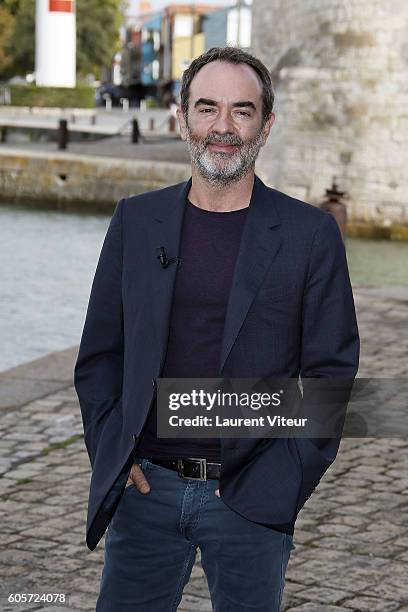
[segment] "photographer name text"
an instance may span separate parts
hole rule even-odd
[[[211,417],[199,415],[191,418],[174,415],[169,417],[169,425],[173,427],[265,427],[266,424],[273,428],[280,427],[305,427],[308,418],[291,418],[275,415],[273,417],[268,415],[265,420],[263,416],[247,418],[241,417],[222,418],[219,416]]]

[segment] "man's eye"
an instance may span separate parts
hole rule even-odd
[[[206,114],[212,113],[216,111],[215,110],[214,108],[201,108],[203,109],[199,109],[199,113]],[[239,111],[235,112],[240,116],[251,118],[251,114],[249,112],[245,111]]]

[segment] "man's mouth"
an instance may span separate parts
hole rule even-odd
[[[209,147],[211,151],[218,152],[232,152],[236,150],[237,149],[237,145],[229,145],[217,143],[209,143],[208,146]]]

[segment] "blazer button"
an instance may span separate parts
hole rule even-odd
[[[151,380],[153,388],[154,387],[156,387],[156,381],[153,377]]]

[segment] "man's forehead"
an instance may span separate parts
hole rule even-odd
[[[256,71],[246,64],[231,64],[226,62],[214,61],[204,66],[194,77],[190,86],[190,95],[193,99],[204,98],[209,98],[220,102],[224,100],[252,100],[256,102],[262,94],[262,86]]]

